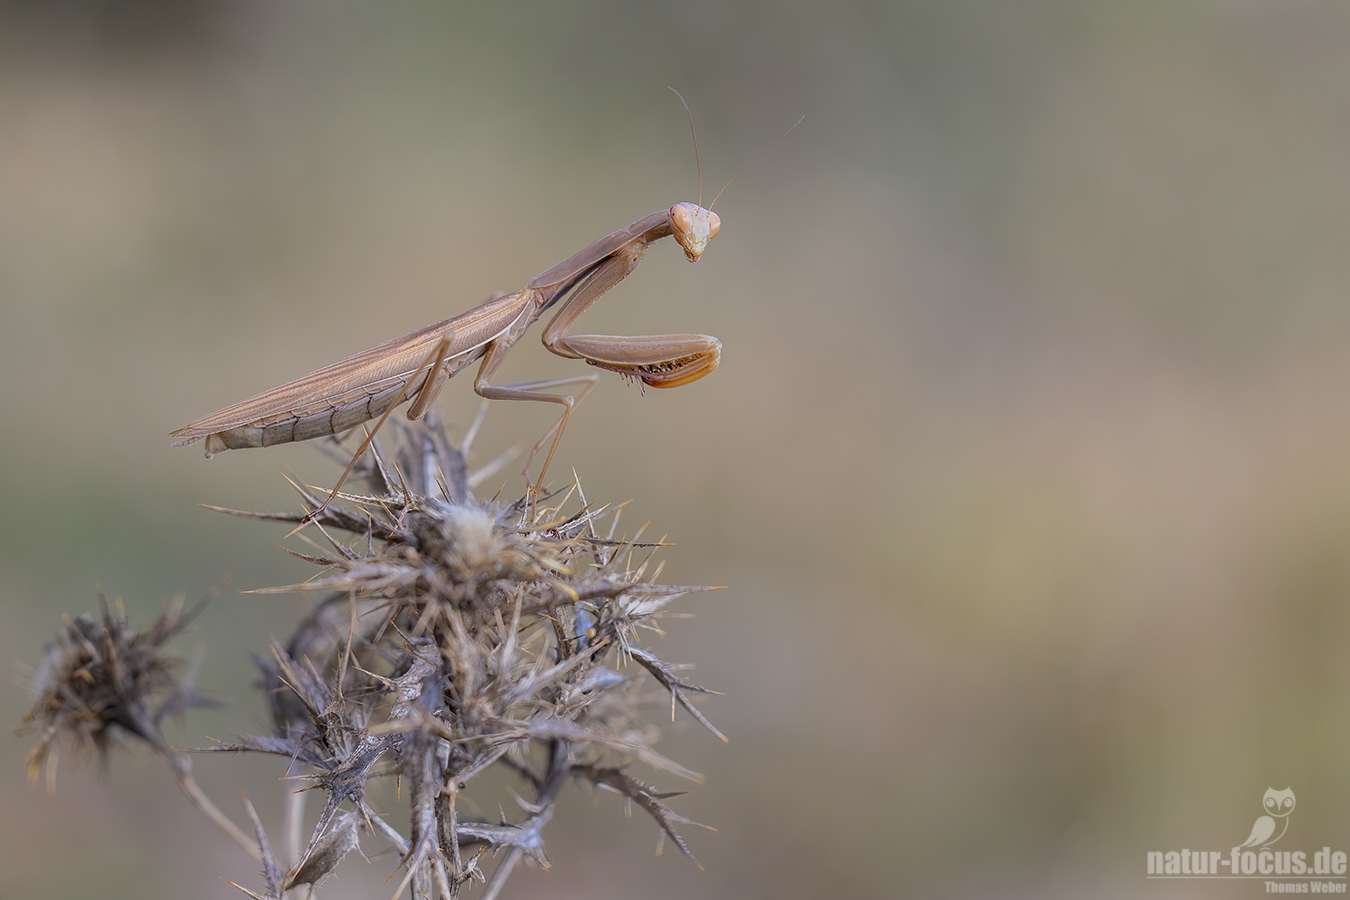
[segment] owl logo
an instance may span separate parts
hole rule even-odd
[[[1269,788],[1263,798],[1263,807],[1267,814],[1258,818],[1254,824],[1250,836],[1236,849],[1240,849],[1269,846],[1280,839],[1288,828],[1288,817],[1295,807],[1295,798],[1291,789],[1287,788],[1281,791]]]

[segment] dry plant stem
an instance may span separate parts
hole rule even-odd
[[[512,848],[496,871],[491,881],[485,890],[481,900],[496,900],[506,885],[509,878],[524,855],[523,849]]]
[[[571,774],[571,765],[567,762],[568,750],[564,741],[554,741],[551,748],[552,761],[550,767],[550,776],[545,784],[540,790],[535,805],[543,809],[537,817],[536,828],[541,829],[552,818],[555,800]],[[482,900],[496,900],[506,883],[524,856],[524,850],[518,847],[513,847],[494,873],[493,878],[485,890]]]
[[[287,859],[299,859],[303,845],[304,812],[306,805],[306,793],[302,791],[291,791],[286,795],[284,817],[284,843]],[[288,778],[295,778],[306,772],[306,768],[302,763],[294,762],[289,767],[287,773]]]
[[[246,833],[218,808],[200,787],[191,773],[192,761],[187,754],[176,752],[169,746],[157,724],[141,710],[135,709],[129,713],[136,722],[137,732],[145,736],[153,749],[168,765],[178,785],[188,799],[235,843],[256,860],[262,860],[262,853],[254,837]]]
[[[237,845],[257,861],[261,861],[262,855],[254,837],[245,833],[217,807],[201,789],[191,774],[191,760],[184,754],[176,754],[170,761],[170,766],[180,788],[194,805],[224,832]]]

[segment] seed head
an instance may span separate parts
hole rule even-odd
[[[113,614],[100,594],[101,619],[87,613],[67,621],[66,629],[47,649],[32,683],[37,700],[24,719],[23,731],[41,731],[41,737],[27,758],[30,779],[35,779],[47,763],[49,784],[54,781],[58,739],[65,734],[80,750],[95,751],[105,760],[112,745],[123,735],[144,741],[161,754],[172,753],[159,728],[163,716],[200,704],[190,680],[179,679],[183,660],[166,652],[163,646],[189,623],[203,604],[184,614],[182,597],[173,599],[164,613],[145,632],[134,631],[121,613]]]

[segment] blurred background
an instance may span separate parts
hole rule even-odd
[[[264,727],[249,654],[290,629],[315,598],[235,593],[310,577],[311,568],[274,548],[286,530],[227,518],[197,505],[296,509],[284,472],[331,484],[338,468],[307,444],[202,459],[199,447],[172,450],[167,432],[220,407],[516,287],[596,238],[699,191],[680,89],[697,123],[706,198],[804,113],[805,122],[737,179],[717,203],[724,229],[697,267],[666,242],[584,318],[582,332],[717,334],[725,350],[716,374],[680,391],[645,393],[608,376],[574,418],[551,476],[578,471],[591,499],[629,503],[624,522],[670,536],[664,580],[729,586],[687,599],[658,646],[724,695],[702,706],[732,740],[725,746],[682,716],[659,749],[707,776],[675,808],[719,831],[686,831],[703,872],[672,851],[653,857],[656,828],[612,797],[570,792],[548,831],[552,870],[519,872],[512,897],[1250,896],[1260,883],[1145,881],[1147,850],[1231,848],[1247,836],[1267,788],[1292,788],[1298,800],[1282,849],[1350,848],[1350,303],[1350,10],[1338,2],[951,2],[415,3],[13,0],[0,4],[0,561],[1,648],[13,671],[0,719],[18,725],[43,644],[102,591],[144,624],[178,591],[197,598],[224,572],[235,578],[178,646],[205,655],[201,684],[226,706],[189,715],[177,738],[194,747]],[[118,754],[107,771],[64,758],[54,797],[23,779],[28,736],[0,740],[0,803],[12,825],[0,849],[0,897],[238,897],[222,876],[258,888],[254,866],[187,805],[149,753]],[[197,757],[201,783],[240,821],[245,790],[275,828],[285,787],[275,760]],[[477,444],[480,462],[548,427],[551,409],[497,403]],[[321,897],[383,897],[395,858],[347,859]],[[581,371],[538,347],[538,327],[511,354],[503,377],[522,380]],[[451,433],[460,435],[478,405],[463,375],[441,399]],[[666,791],[691,787],[666,774],[634,770]],[[519,495],[515,465],[494,480]]]

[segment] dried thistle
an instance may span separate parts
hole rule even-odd
[[[376,450],[358,471],[371,494],[341,496],[347,505],[323,506],[313,523],[328,544],[297,555],[326,569],[314,580],[267,592],[317,590],[330,592],[289,637],[259,662],[272,723],[268,734],[246,736],[212,751],[263,752],[287,759],[290,776],[325,799],[308,839],[303,838],[303,793],[291,794],[286,826],[286,866],[279,861],[250,803],[251,837],[223,816],[192,782],[187,756],[173,749],[158,728],[162,717],[197,703],[192,680],[162,646],[192,619],[179,602],[140,635],[104,608],[101,623],[87,616],[72,621],[41,667],[42,696],[26,721],[43,733],[29,760],[34,772],[55,755],[56,738],[63,733],[105,754],[117,732],[145,741],[168,763],[188,795],[263,866],[263,894],[241,887],[250,897],[279,900],[298,887],[306,897],[370,831],[390,842],[401,854],[398,896],[408,887],[414,897],[457,897],[473,880],[487,882],[483,897],[496,898],[519,861],[549,867],[543,833],[561,791],[572,779],[623,795],[655,820],[659,836],[695,859],[676,826],[696,824],[665,805],[677,793],[658,793],[627,771],[637,761],[694,781],[701,777],[654,751],[659,732],[644,718],[644,687],[650,684],[716,734],[689,698],[708,690],[685,680],[641,642],[674,599],[706,587],[657,584],[646,572],[650,554],[662,545],[616,536],[620,511],[595,510],[575,488],[537,511],[523,499],[503,509],[473,501],[463,459],[433,423],[407,426],[397,454],[389,461]],[[520,815],[486,822],[461,815],[460,802],[475,778],[495,765],[511,771],[519,782]],[[366,795],[373,778],[397,777],[410,806],[406,830],[391,825]],[[233,513],[257,520],[304,523],[306,514]],[[485,854],[501,858],[490,878],[478,867]],[[568,516],[559,512],[575,497],[579,508]],[[297,486],[312,510],[319,500]]]
[[[184,615],[182,598],[176,598],[146,632],[133,631],[123,615],[113,615],[100,594],[101,621],[88,614],[67,620],[66,631],[47,649],[33,682],[37,700],[24,719],[24,731],[41,730],[41,737],[27,759],[30,780],[36,780],[45,764],[50,787],[56,775],[59,736],[68,735],[80,750],[96,753],[105,760],[112,745],[124,735],[144,742],[161,754],[173,754],[158,727],[163,717],[198,703],[191,679],[178,679],[184,661],[165,652],[164,645],[190,622],[202,604]]]
[[[75,744],[77,751],[96,752],[105,761],[112,747],[124,737],[140,740],[168,764],[178,784],[191,801],[249,853],[256,856],[259,849],[201,790],[191,775],[191,757],[174,750],[160,728],[164,718],[206,703],[195,690],[195,671],[180,677],[184,661],[167,653],[164,644],[181,632],[204,607],[210,595],[185,613],[183,597],[173,599],[164,613],[144,633],[133,630],[123,615],[113,615],[100,594],[101,621],[88,614],[67,620],[67,629],[47,650],[33,682],[37,698],[20,731],[41,730],[41,737],[27,758],[29,778],[35,781],[46,766],[48,790],[55,790],[59,741],[64,735]]]
[[[534,514],[524,499],[502,510],[472,501],[462,459],[434,425],[410,425],[391,465],[377,452],[361,473],[372,491],[368,496],[342,495],[348,506],[324,506],[314,522],[328,546],[296,555],[327,569],[312,581],[268,591],[322,590],[331,592],[288,641],[259,663],[264,672],[272,715],[272,733],[242,738],[224,749],[272,753],[294,761],[294,775],[326,798],[317,822],[284,885],[316,881],[332,868],[314,863],[350,809],[399,849],[405,869],[395,897],[410,885],[414,896],[458,896],[463,884],[486,877],[477,866],[482,853],[503,855],[484,896],[495,897],[520,859],[548,867],[542,832],[561,790],[573,779],[622,794],[646,811],[683,853],[695,858],[675,826],[695,823],[672,812],[655,792],[625,772],[634,760],[698,781],[699,776],[658,754],[652,745],[658,733],[642,716],[642,686],[651,682],[720,737],[689,699],[707,690],[679,678],[638,640],[677,597],[706,587],[657,584],[646,576],[647,556],[661,544],[617,538],[617,510],[603,538],[595,527],[606,514],[583,502],[571,516],[559,513],[571,495]],[[496,764],[511,769],[522,783],[521,816],[513,821],[480,822],[460,816],[457,803],[474,778]],[[407,782],[410,811],[407,835],[397,832],[369,805],[365,791],[371,779],[390,775]],[[259,520],[302,523],[305,514],[234,513]],[[322,508],[318,498],[297,487],[312,510]]]

